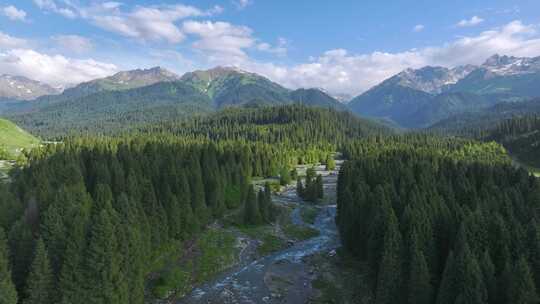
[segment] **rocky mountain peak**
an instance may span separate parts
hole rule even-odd
[[[3,74],[5,75],[0,75],[0,99],[29,100],[37,98],[44,95],[49,95],[56,94],[60,93],[60,91],[44,83],[27,78],[22,76],[17,76],[9,75]]]

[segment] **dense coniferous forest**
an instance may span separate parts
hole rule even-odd
[[[226,109],[221,113],[188,121],[145,126],[114,137],[74,137],[27,152],[27,164],[12,171],[10,183],[0,184],[0,288],[5,296],[4,303],[144,303],[145,283],[151,265],[171,244],[193,240],[211,224],[231,212],[238,214],[242,225],[255,226],[274,221],[277,212],[272,203],[270,185],[257,190],[251,183],[252,177],[278,177],[284,186],[296,179],[299,196],[310,202],[322,198],[322,178],[308,168],[305,179],[299,178],[294,165],[321,163],[331,170],[336,166],[332,155],[339,151],[347,161],[339,173],[337,197],[338,209],[337,222],[343,244],[358,260],[366,262],[373,303],[538,303],[540,256],[540,183],[526,171],[514,167],[503,145],[524,137],[535,138],[539,118],[530,117],[505,121],[489,132],[482,131],[484,141],[422,134],[392,135],[391,131],[373,122],[357,118],[346,112],[300,106]]]
[[[375,303],[538,303],[540,286],[540,226],[538,222],[540,214],[540,182],[526,171],[512,167],[501,149],[497,149],[491,144],[478,144],[415,136],[396,141],[360,142],[350,145],[348,153],[352,158],[340,171],[338,186],[338,212],[337,221],[344,246],[359,259],[368,262],[370,289]]]
[[[340,112],[336,110],[302,106],[278,106],[276,107],[260,107],[239,109],[231,108],[212,116],[198,118],[182,123],[163,124],[144,130],[152,133],[156,132],[171,133],[179,136],[196,137],[202,137],[217,141],[226,140],[254,141],[272,144],[283,144],[291,146],[316,145],[331,144],[335,148],[353,138],[390,133],[389,129],[369,120],[359,118],[348,112]]]
[[[528,115],[526,116],[513,118],[501,122],[491,129],[483,134],[483,137],[488,140],[493,140],[502,143],[515,158],[524,163],[533,167],[540,168],[540,116],[534,115]]]
[[[219,219],[227,210],[244,207],[248,225],[272,220],[273,210],[268,187],[257,195],[249,183],[251,176],[264,176],[273,171],[278,159],[254,145],[184,141],[150,140],[115,141],[81,140],[36,150],[29,155],[28,166],[16,172],[10,185],[0,184],[0,231],[5,231],[8,237],[6,244],[4,233],[0,233],[0,287],[9,293],[8,303],[13,303],[17,297],[25,303],[135,303],[143,303],[144,283],[148,262],[158,257],[163,248],[172,242],[188,240],[215,219]],[[18,293],[13,293],[11,286],[15,286]]]

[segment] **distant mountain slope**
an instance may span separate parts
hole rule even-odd
[[[0,103],[4,100],[30,100],[45,95],[56,94],[60,91],[46,84],[20,76],[0,75]]]
[[[409,126],[409,117],[418,111],[420,106],[426,103],[432,99],[433,95],[428,93],[400,85],[396,83],[396,79],[390,79],[352,100],[348,105],[354,112],[360,115],[371,117],[384,118],[388,118],[402,126]]]
[[[376,117],[390,119],[402,126],[412,128],[418,128],[425,127],[456,114],[476,112],[502,101],[521,101],[526,98],[535,97],[540,97],[540,57],[532,58],[522,58],[494,55],[488,59],[480,66],[473,66],[469,65],[449,69],[441,67],[426,67],[416,70],[408,69],[388,79],[354,99],[348,104],[355,113]]]
[[[191,85],[198,89],[203,93],[208,95],[213,101],[216,108],[249,104],[278,104],[291,103],[289,96],[289,90],[259,75],[253,73],[249,73],[235,68],[220,67],[204,71],[197,71],[185,74],[181,77],[181,81]]]
[[[94,80],[84,83],[82,83],[72,88],[65,90],[64,94],[69,97],[73,98],[90,95],[94,93],[105,91],[118,91],[132,89],[146,86],[161,82],[168,82],[178,80],[179,76],[167,70],[160,67],[156,67],[148,69],[139,69],[128,71],[123,71],[115,74],[109,77]]]
[[[32,132],[46,138],[51,138],[71,134],[89,133],[96,134],[113,134],[121,131],[139,127],[144,124],[180,119],[190,114],[202,114],[213,111],[212,101],[193,87],[180,82],[161,82],[149,86],[121,91],[106,91],[87,96],[55,103],[36,112],[9,116],[13,120]]]
[[[308,106],[315,106],[327,108],[331,108],[344,111],[348,108],[337,100],[321,90],[312,88],[313,89],[298,89],[290,93],[290,97],[296,104],[300,104]]]
[[[42,96],[26,104],[11,108],[12,112],[18,112],[20,113],[38,111],[54,104],[77,99],[94,94],[102,92],[119,91],[127,90],[147,86],[161,82],[169,82],[178,80],[179,76],[167,70],[160,67],[156,67],[148,69],[139,69],[128,71],[124,71],[108,77],[97,79],[79,84],[71,88],[67,89],[58,95],[48,95]]]
[[[9,121],[4,119],[0,119],[0,150],[4,151],[0,153],[1,154],[7,152],[8,156],[13,158],[20,153],[21,149],[29,149],[38,145],[40,141],[36,138],[13,123]]]
[[[476,66],[469,65],[449,69],[444,67],[435,67],[427,66],[416,70],[414,69],[408,69],[398,74],[390,79],[391,83],[432,94],[438,94],[443,92],[450,86],[455,84],[459,81],[464,78],[477,68]]]
[[[342,112],[327,108],[311,107],[300,105],[281,105],[283,106],[244,108],[229,108],[209,116],[177,123],[166,123],[151,127],[148,131],[153,132],[160,131],[166,133],[170,133],[181,136],[209,138],[213,140],[240,140],[257,141],[272,144],[285,144],[291,146],[304,148],[308,145],[340,145],[351,139],[364,137],[372,135],[388,134],[392,133],[391,129],[370,120],[359,118],[349,112]]]
[[[433,97],[428,101],[419,107],[418,110],[407,118],[405,126],[419,128],[423,128],[428,127],[437,122],[445,119],[454,115],[458,115],[464,113],[478,112],[492,104],[493,100],[486,96],[479,95],[468,93],[443,93]]]
[[[502,102],[489,107],[483,110],[472,113],[465,113],[454,115],[446,119],[444,119],[430,126],[429,130],[448,133],[456,134],[460,133],[464,134],[468,133],[469,134],[482,130],[490,129],[499,123],[507,119],[535,114],[540,114],[540,98],[535,98],[527,101],[519,102]]]
[[[189,115],[205,114],[227,107],[301,104],[320,107],[332,108],[345,111],[347,108],[329,95],[317,89],[303,89],[291,91],[259,75],[245,72],[232,68],[219,68],[206,71],[198,71],[186,74],[180,79],[159,68],[143,71],[139,70],[120,73],[114,76],[90,82],[65,91],[62,95],[43,97],[33,102],[34,107],[12,112],[7,116],[30,130],[46,138],[75,133],[91,133],[110,134],[149,123],[164,122],[183,118]],[[155,81],[158,83],[140,87],[138,86]],[[137,88],[129,89],[130,85]]]
[[[540,113],[513,118],[501,121],[484,134],[484,139],[490,141],[488,140],[496,141],[504,145],[506,149],[508,149],[512,156],[520,162],[538,169],[540,166]]]

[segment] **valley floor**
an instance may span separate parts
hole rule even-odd
[[[321,299],[320,304],[327,295],[327,290],[322,286],[315,286],[323,280],[321,272],[327,270],[316,265],[323,260],[329,263],[336,258],[336,250],[340,245],[339,238],[334,220],[336,211],[335,196],[338,171],[324,171],[324,167],[318,167],[316,172],[323,175],[325,194],[324,201],[316,205],[304,202],[297,196],[295,187],[289,186],[283,191],[273,196],[273,200],[276,205],[286,210],[285,216],[272,225],[250,228],[239,228],[225,225],[214,230],[234,237],[236,240],[232,246],[226,246],[222,249],[226,252],[232,247],[235,252],[236,258],[233,266],[223,271],[216,270],[217,276],[203,283],[198,284],[182,297],[172,296],[167,301],[181,304],[200,303],[310,303]]]

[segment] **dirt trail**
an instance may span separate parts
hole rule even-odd
[[[321,232],[318,236],[295,244],[291,247],[254,261],[245,261],[238,266],[227,271],[212,281],[197,287],[187,296],[174,303],[180,304],[209,303],[236,303],[241,304],[264,303],[293,303],[298,304],[307,303],[314,293],[311,284],[316,274],[311,273],[305,258],[314,254],[329,252],[337,248],[339,244],[336,226],[334,221],[336,209],[335,202],[321,207],[314,224],[310,226]],[[299,215],[300,206],[305,203],[296,194],[295,189],[289,188],[285,192],[273,197],[274,203],[279,204],[295,204],[296,208],[291,215],[296,223],[306,225]],[[322,171],[326,197],[334,198],[338,173]]]

